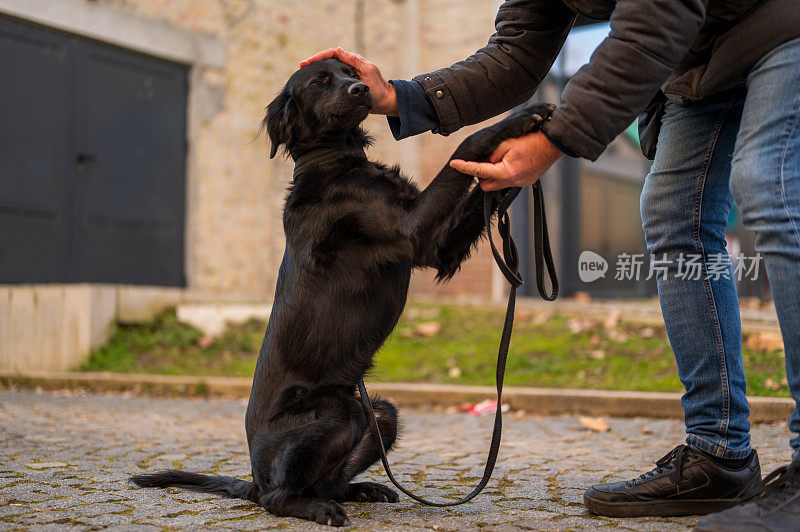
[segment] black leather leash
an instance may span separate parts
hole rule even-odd
[[[427,500],[412,493],[399,484],[392,474],[376,418],[363,379],[359,380],[358,387],[362,403],[370,423],[373,436],[377,439],[380,458],[389,479],[399,490],[414,500],[430,506],[445,507],[460,505],[470,501],[480,493],[490,480],[497,458],[501,441],[502,425],[502,390],[507,357],[513,327],[516,293],[517,288],[523,284],[519,271],[519,258],[517,249],[512,237],[508,208],[522,189],[516,188],[500,192],[493,192],[484,194],[484,215],[491,248],[495,261],[510,285],[510,290],[498,354],[496,373],[497,405],[490,447],[482,479],[472,492],[458,501],[450,502],[436,502]],[[538,181],[531,186],[533,201],[534,256],[535,262],[537,287],[540,294],[545,300],[552,301],[558,297],[558,282],[551,251],[547,227],[545,207],[541,185]],[[502,240],[502,255],[495,246],[491,232],[491,214],[495,203],[499,204],[498,211],[498,232]],[[548,295],[544,284],[544,269],[546,265],[551,284],[551,291]]]

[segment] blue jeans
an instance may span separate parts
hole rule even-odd
[[[800,38],[781,45],[762,58],[748,76],[747,91],[685,106],[668,103],[651,173],[647,176],[641,198],[641,212],[647,246],[654,260],[664,259],[667,271],[658,277],[658,292],[669,339],[676,358],[680,378],[686,391],[682,398],[688,443],[717,457],[738,458],[750,452],[749,415],[741,350],[741,323],[734,277],[712,272],[720,265],[719,253],[727,253],[725,235],[728,215],[735,200],[741,211],[743,226],[756,233],[755,250],[763,256],[763,265],[769,279],[785,345],[787,381],[797,405],[789,420],[790,431],[800,434],[800,122]],[[680,256],[700,256],[701,275],[680,277]],[[800,435],[790,440],[796,456],[800,456]]]

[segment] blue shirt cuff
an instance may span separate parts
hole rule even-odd
[[[394,85],[397,98],[398,110],[398,117],[388,116],[388,124],[395,139],[399,140],[425,132],[434,130],[439,127],[438,117],[434,108],[421,85],[417,81],[389,80]]]

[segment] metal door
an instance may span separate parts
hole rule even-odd
[[[0,18],[0,233],[0,282],[100,282],[183,286],[184,282],[184,240],[187,70],[184,66],[10,19]]]

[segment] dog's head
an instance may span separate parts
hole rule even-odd
[[[373,98],[367,85],[359,80],[356,71],[336,58],[312,63],[294,73],[279,94],[267,107],[267,113],[263,123],[271,142],[271,158],[275,156],[279,146],[283,145],[287,153],[292,153],[294,149],[328,139],[338,139],[355,133],[357,138],[364,137],[358,126],[368,115],[373,103]]]

